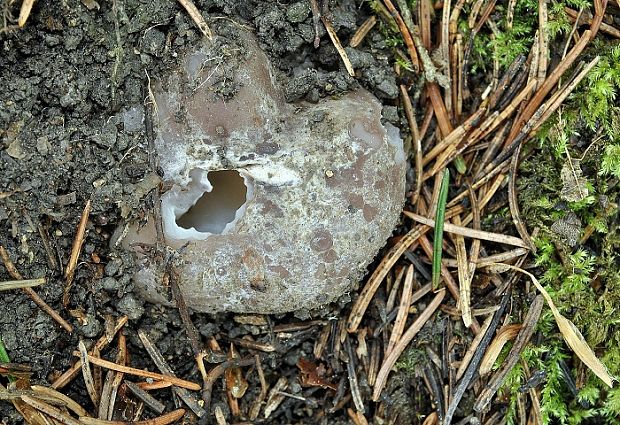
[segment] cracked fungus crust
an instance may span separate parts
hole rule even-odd
[[[184,58],[181,67],[153,86],[157,104],[158,124],[156,147],[168,189],[161,200],[164,235],[169,246],[179,250],[180,286],[189,307],[201,312],[240,312],[273,313],[314,309],[334,300],[356,285],[396,224],[404,198],[405,163],[402,143],[395,127],[384,128],[380,122],[381,105],[370,93],[360,90],[335,99],[325,99],[315,105],[293,105],[284,103],[281,89],[275,85],[267,58],[251,35],[237,28],[235,37],[218,39],[212,44],[201,45]],[[134,250],[139,262],[135,283],[149,301],[166,303],[166,293],[161,284],[162,271],[156,260],[134,246],[154,242],[154,218],[150,217],[145,227],[131,227],[122,244]]]

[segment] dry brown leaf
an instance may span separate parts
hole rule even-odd
[[[568,345],[586,366],[607,385],[612,389],[615,378],[610,375],[606,367],[596,356],[585,340],[583,336],[574,324],[560,313],[547,291],[541,285],[534,275],[518,267],[505,264],[494,264],[493,267],[496,271],[510,269],[523,273],[529,277],[545,299],[553,314],[559,329]]]
[[[302,357],[297,361],[297,366],[300,370],[301,376],[301,384],[305,386],[317,386],[323,388],[328,388],[337,391],[338,387],[334,383],[330,382],[324,378],[327,371],[323,365],[319,364],[318,366]]]
[[[560,197],[565,200],[571,202],[577,202],[581,201],[587,197],[589,193],[586,185],[587,181],[582,175],[582,172],[579,161],[569,158],[565,162],[561,170],[560,176],[562,183],[562,188],[560,193]]]
[[[503,348],[507,342],[516,338],[522,326],[519,324],[513,324],[502,327],[487,349],[480,364],[479,371],[480,375],[483,376],[489,373],[492,369]]]

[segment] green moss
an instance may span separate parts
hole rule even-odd
[[[520,205],[529,228],[540,227],[540,232],[535,242],[538,249],[535,258],[540,280],[551,295],[561,312],[572,320],[615,377],[620,375],[620,253],[620,233],[618,223],[618,207],[614,202],[620,198],[620,188],[617,180],[620,175],[619,110],[616,104],[617,92],[620,88],[620,44],[604,45],[599,43],[588,49],[587,55],[599,54],[602,58],[560,112],[539,133],[537,151],[522,163],[518,184]],[[566,347],[548,312],[544,312],[537,329],[547,336],[545,343],[547,350],[539,359],[527,359],[528,363],[542,364],[547,373],[547,380],[541,392],[541,407],[545,423],[552,421],[564,424],[578,424],[589,418],[596,417],[597,423],[617,423],[617,416],[620,412],[620,390],[607,388],[601,381],[590,373],[585,384],[576,397],[569,391],[558,363],[564,359],[576,376],[574,368],[579,362]],[[577,202],[570,202],[562,198],[561,168],[571,159],[578,159],[577,165],[583,172],[583,185],[589,195]],[[570,247],[551,228],[554,222],[574,213],[581,221],[581,236],[589,225],[593,232],[585,242]],[[514,397],[514,384],[508,389]]]

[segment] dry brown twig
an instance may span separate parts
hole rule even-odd
[[[320,18],[323,23],[332,42],[343,62],[348,73],[351,77],[355,77],[355,71],[351,62],[345,50],[342,45],[330,20],[325,16],[321,16]]]
[[[69,303],[69,296],[73,281],[74,275],[85,238],[85,233],[91,208],[91,201],[88,200],[85,206],[80,219],[73,243],[69,262],[65,271],[65,287],[63,295],[63,306],[67,307]]]
[[[117,321],[111,333],[103,336],[96,342],[90,352],[91,354],[95,348],[100,351],[108,345],[116,334],[128,323],[128,316],[121,316]],[[66,371],[52,383],[51,387],[54,389],[59,389],[65,386],[79,373],[81,366],[80,361],[77,361]]]
[[[397,360],[416,334],[421,330],[424,325],[436,311],[445,296],[445,290],[441,289],[435,296],[435,297],[427,307],[412,324],[403,335],[390,353],[385,359],[377,375],[372,396],[373,401],[378,401],[381,393],[385,385],[389,373]]]
[[[33,290],[29,287],[26,287],[21,290],[28,295],[35,304],[51,317],[69,333],[73,333],[73,326],[66,321]],[[0,256],[7,271],[12,278],[20,281],[24,279],[11,260],[5,248],[0,244]]]
[[[213,37],[212,32],[201,13],[198,9],[194,4],[192,0],[178,0],[180,4],[184,7],[187,12],[204,36],[210,41]]]

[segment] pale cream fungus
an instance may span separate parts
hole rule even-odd
[[[315,104],[285,104],[281,88],[276,85],[268,60],[251,33],[235,25],[232,37],[221,37],[198,46],[184,57],[181,67],[152,85],[157,107],[156,149],[168,189],[161,197],[162,225],[166,243],[178,251],[180,286],[188,306],[197,311],[275,313],[314,309],[333,301],[358,284],[369,263],[384,244],[398,220],[404,198],[405,164],[402,142],[395,127],[381,125],[381,105],[371,94],[361,89],[338,98],[325,99]],[[136,254],[138,265],[134,279],[137,287],[149,301],[166,303],[160,262],[138,246],[155,242],[154,217],[150,217],[146,226],[132,225],[121,243]]]

